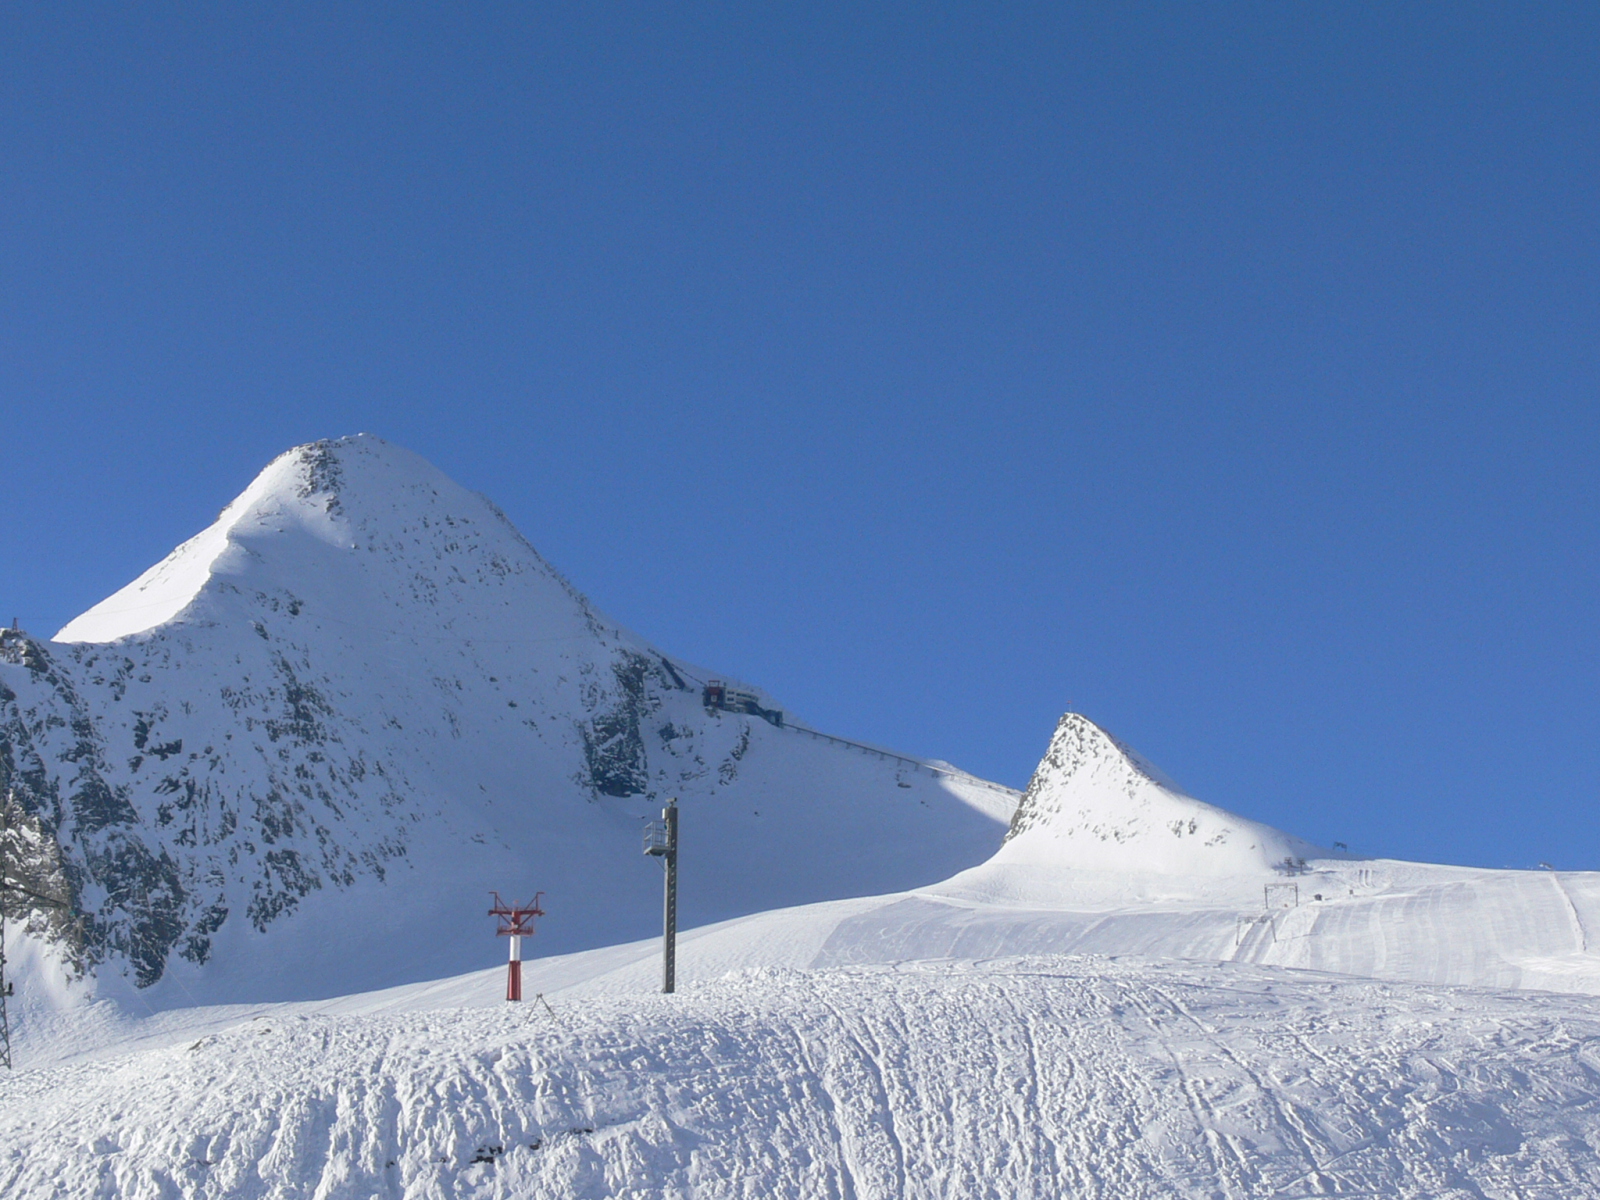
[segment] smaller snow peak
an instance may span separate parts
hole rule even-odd
[[[1050,824],[1060,813],[1062,804],[1074,792],[1087,786],[1133,797],[1145,785],[1164,786],[1164,781],[1137,756],[1106,731],[1081,714],[1068,712],[1061,717],[1048,748],[1030,780],[1006,838],[1008,843],[1035,827]]]
[[[1246,874],[1271,871],[1317,850],[1307,843],[1187,796],[1148,762],[1084,716],[1069,712],[1061,718],[1050,744],[1027,787],[997,860],[1039,863],[1080,870],[1137,871],[1178,875]]]

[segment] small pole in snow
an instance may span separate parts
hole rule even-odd
[[[649,823],[645,830],[643,851],[646,855],[662,857],[665,865],[663,957],[663,993],[675,992],[675,956],[677,888],[678,811],[675,799],[671,799],[663,810],[661,821]]]
[[[500,899],[497,892],[491,892],[495,904],[488,913],[499,918],[497,935],[510,937],[506,1000],[521,1001],[521,937],[534,935],[534,918],[546,915],[538,903],[544,892],[537,892],[532,902],[522,906],[508,905]]]

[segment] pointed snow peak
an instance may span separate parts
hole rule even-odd
[[[474,511],[482,508],[483,500],[462,488],[419,455],[368,433],[334,439],[327,439],[297,446],[275,459],[219,517],[219,523],[269,522],[286,516],[297,518],[337,542],[348,535],[333,532],[339,522],[359,524],[366,520],[419,516],[448,507]]]
[[[217,606],[199,604],[205,596],[221,603],[226,593],[279,594],[283,604],[317,594],[335,607],[426,603],[430,619],[440,619],[443,599],[462,600],[477,581],[492,587],[512,577],[542,577],[566,595],[560,607],[586,609],[585,602],[560,579],[492,503],[455,483],[422,457],[367,433],[297,446],[273,460],[212,524],[132,582],[61,628],[54,640],[66,642],[107,642],[150,631],[180,618],[218,617]]]
[[[1023,862],[1097,871],[1136,871],[1177,875],[1233,875],[1293,869],[1300,859],[1325,853],[1306,842],[1187,796],[1136,753],[1079,713],[1064,714],[1048,749],[1030,781],[996,861]]]

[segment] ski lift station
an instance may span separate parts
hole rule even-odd
[[[780,728],[784,726],[784,715],[781,710],[764,708],[755,693],[733,687],[720,680],[713,679],[706,683],[703,693],[703,701],[707,709],[747,714],[759,717]]]

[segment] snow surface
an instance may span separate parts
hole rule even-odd
[[[1600,1194],[1600,1012],[1589,998],[1388,984],[1229,964],[1198,965],[1054,955],[796,970],[738,970],[675,994],[550,995],[547,1005],[492,1003],[499,971],[474,977],[476,1008],[414,988],[380,997],[221,1014],[191,1013],[158,1044],[0,1079],[0,1192],[8,1196],[807,1197],[1307,1197],[1315,1195],[1562,1200]]]

